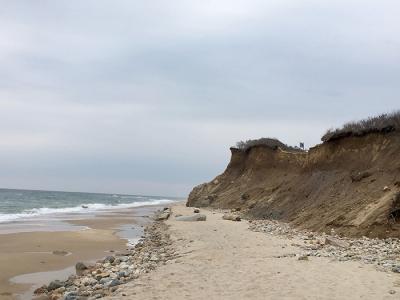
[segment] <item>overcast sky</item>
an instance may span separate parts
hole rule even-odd
[[[201,0],[105,1],[98,0],[32,1],[0,0],[0,187],[186,196],[192,186],[211,179],[225,168],[230,156],[229,147],[239,140],[263,137],[275,137],[292,146],[303,140],[308,147],[317,144],[325,130],[348,121],[400,108],[400,1],[345,0],[327,1],[272,0],[214,1]]]

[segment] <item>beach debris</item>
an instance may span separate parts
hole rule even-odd
[[[193,212],[196,213],[200,213],[200,209],[196,208],[194,208]]]
[[[225,214],[221,217],[225,220],[237,221],[241,221],[241,217],[235,214],[225,213],[227,214]]]
[[[189,222],[198,221],[206,221],[206,215],[200,214],[194,214],[196,215],[186,216],[180,216],[175,218],[176,221],[185,221]]]
[[[81,207],[85,209],[86,209],[90,208],[86,205],[82,205]]]

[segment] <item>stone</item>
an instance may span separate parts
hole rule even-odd
[[[304,261],[309,259],[307,255],[305,254],[301,254],[296,258],[299,260],[303,260]]]
[[[244,201],[248,200],[250,197],[251,196],[247,193],[243,193],[241,196],[241,200]]]
[[[170,216],[170,211],[163,211],[163,212],[156,214],[154,218],[156,221],[160,221],[167,220]]]
[[[359,172],[351,174],[351,178],[352,182],[358,182],[362,180],[371,176],[373,174],[367,171],[363,171],[365,172]]]
[[[48,291],[46,286],[44,286],[46,285],[42,286],[34,290],[34,295],[38,295],[43,294],[48,292],[46,291]]]
[[[326,245],[331,245],[337,247],[343,248],[347,248],[351,245],[345,241],[341,240],[331,237],[327,236],[326,238],[325,236],[324,243]]]
[[[113,256],[107,256],[104,260],[105,263],[113,263],[115,261],[115,257]]]
[[[390,191],[390,188],[388,186],[384,186],[383,191],[385,192]]]
[[[53,280],[55,281],[51,281],[49,285],[47,286],[47,290],[50,291],[56,290],[57,289],[63,286],[63,282],[62,282],[59,280]]]
[[[106,284],[104,284],[108,287],[114,287],[120,285],[121,283],[118,279],[114,279],[112,280]]]
[[[224,214],[222,218],[225,220],[237,221],[241,221],[241,220],[240,216],[233,214]]]
[[[392,272],[399,273],[400,273],[400,265],[396,265],[398,266],[393,266],[392,268]]]
[[[117,259],[119,259],[119,261],[123,262],[127,262],[129,259],[129,257],[127,256],[121,256]]]
[[[196,208],[195,207],[193,212],[196,213],[200,213],[200,209]]]
[[[176,221],[184,221],[188,222],[199,221],[206,221],[206,216],[202,214],[195,214],[197,215],[185,216],[180,216],[175,218]]]
[[[85,285],[83,286],[93,285],[97,284],[97,280],[91,277],[85,277],[81,280],[81,284]]]
[[[76,292],[68,292],[64,294],[63,300],[78,300],[79,298],[78,293]]]
[[[78,275],[82,273],[83,271],[88,269],[86,265],[84,263],[80,262],[78,262],[75,266],[76,272]]]

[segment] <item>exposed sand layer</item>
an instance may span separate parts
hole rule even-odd
[[[276,299],[400,299],[400,274],[377,271],[373,266],[354,262],[343,262],[331,261],[327,258],[312,257],[308,260],[299,260],[295,257],[275,258],[287,254],[299,252],[299,248],[291,246],[294,241],[283,237],[267,235],[263,233],[249,231],[247,221],[235,222],[222,219],[222,214],[201,209],[208,219],[204,222],[178,222],[173,215],[167,222],[172,239],[175,243],[177,252],[181,257],[168,262],[164,265],[132,282],[120,287],[116,295],[107,299]],[[191,214],[194,210],[181,205],[172,207],[174,214]]]
[[[0,300],[16,299],[15,294],[22,294],[31,288],[32,284],[16,284],[9,281],[12,277],[24,274],[62,270],[66,271],[55,272],[60,276],[66,276],[72,271],[67,268],[73,266],[79,261],[92,261],[105,257],[110,250],[118,252],[126,249],[126,241],[118,235],[119,228],[125,224],[131,224],[138,223],[145,224],[149,221],[146,217],[159,207],[136,208],[122,211],[115,211],[97,217],[86,219],[74,219],[67,221],[72,224],[90,227],[88,230],[52,232],[33,232],[4,234],[0,234]],[[36,283],[38,277],[43,277],[43,284],[49,280],[64,278],[46,278],[47,274],[32,274],[32,283]],[[144,218],[137,218],[143,214]],[[60,251],[60,253],[53,253],[53,251]],[[62,251],[67,251],[67,256]]]
[[[275,219],[290,223],[298,228],[329,233],[333,229],[338,233],[354,237],[393,237],[400,238],[400,131],[386,134],[370,134],[360,137],[349,137],[323,143],[312,148],[307,152],[287,151],[266,146],[255,146],[245,151],[233,148],[230,162],[225,171],[210,182],[194,187],[188,198],[188,205],[193,207],[208,206],[227,209],[239,208],[250,217]]]

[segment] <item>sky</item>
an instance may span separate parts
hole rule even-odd
[[[346,122],[400,109],[400,1],[340,0],[335,1],[275,0],[164,1],[108,0],[0,1],[0,187],[177,196],[187,196],[193,186],[210,180],[223,171],[230,158],[229,147],[241,140],[273,136],[290,145],[297,145],[302,140],[308,148],[318,144],[323,133]]]

